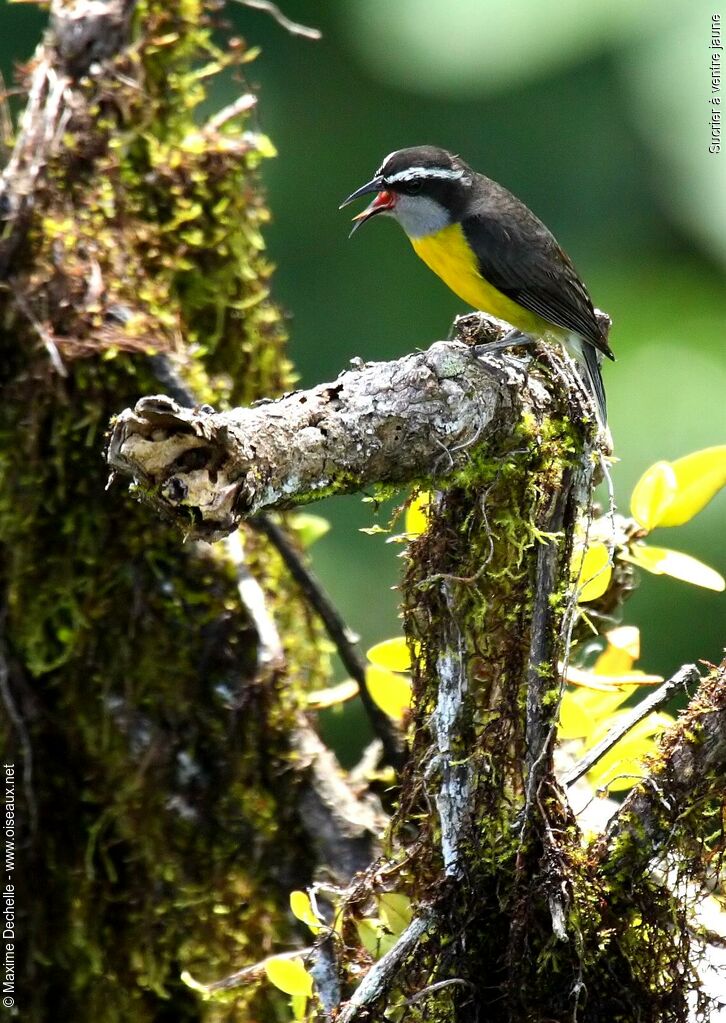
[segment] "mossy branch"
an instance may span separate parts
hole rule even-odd
[[[137,0],[109,0],[105,5],[89,0],[53,0],[50,6],[50,27],[35,54],[27,104],[21,120],[20,130],[10,159],[0,175],[0,222],[6,222],[0,241],[0,279],[12,272],[12,261],[25,234],[36,200],[36,190],[50,160],[60,147],[63,135],[78,112],[78,103],[72,87],[92,63],[118,55],[128,41],[130,22]],[[52,358],[57,356],[52,346],[46,343]]]
[[[527,372],[527,363],[511,355],[487,355],[485,348],[473,349],[460,341],[435,343],[428,351],[412,354],[394,362],[360,365],[341,374],[336,381],[254,406],[217,413],[206,405],[190,410],[163,396],[144,398],[115,418],[108,448],[108,462],[114,472],[134,477],[142,497],[179,523],[187,535],[212,541],[230,533],[244,519],[265,509],[284,508],[336,494],[355,492],[374,485],[396,485],[466,472],[473,448],[503,449],[527,416],[541,421],[551,401],[541,379]],[[476,340],[500,338],[502,329],[496,322],[483,320]]]
[[[609,823],[604,834],[594,845],[598,858],[609,872],[638,872],[646,869],[653,859],[665,857],[673,843],[682,848],[690,834],[695,845],[701,846],[707,837],[702,809],[710,803],[717,805],[723,801],[726,778],[726,660],[704,680],[679,721],[665,736],[657,756],[652,759],[648,776],[631,791]],[[680,672],[689,672],[697,677],[694,666],[687,666]]]
[[[502,338],[499,324],[476,316],[459,324],[460,337],[390,363],[355,366],[334,382],[247,408],[218,413],[206,406],[186,410],[164,396],[143,399],[113,423],[107,459],[114,472],[133,476],[138,494],[192,535],[215,540],[263,509],[283,508],[337,493],[422,481],[439,488],[432,500],[429,530],[409,545],[402,592],[404,626],[414,654],[414,701],[411,750],[389,846],[402,854],[386,871],[386,885],[413,895],[419,909],[413,923],[360,983],[359,963],[342,949],[324,948],[340,986],[345,1021],[370,1018],[396,990],[410,1005],[425,992],[441,1019],[468,1019],[468,1004],[497,1021],[512,1018],[597,1020],[596,1004],[614,1020],[625,1020],[620,1007],[637,1005],[643,1020],[684,1020],[689,992],[699,992],[684,904],[670,888],[643,871],[666,835],[684,849],[691,840],[680,823],[698,788],[682,791],[680,822],[662,815],[660,801],[669,806],[671,777],[654,766],[652,776],[594,850],[588,850],[555,775],[553,757],[562,675],[578,605],[569,567],[576,530],[589,512],[592,487],[605,438],[595,435],[587,401],[566,359],[542,350],[550,372],[540,375],[536,362],[490,349]],[[688,761],[704,735],[719,734],[722,713],[693,737],[706,712],[690,709],[677,749],[684,779],[694,776]],[[358,906],[382,883],[375,863],[341,911],[352,934]],[[497,985],[481,975],[480,962],[494,963]],[[712,778],[723,778],[723,764],[709,763]],[[704,840],[702,823],[696,823],[691,841]],[[718,759],[723,744],[702,742]],[[715,781],[702,798],[716,797]]]

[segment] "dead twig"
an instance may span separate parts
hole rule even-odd
[[[268,608],[264,591],[246,565],[242,534],[238,531],[226,538],[225,543],[228,555],[235,568],[238,593],[242,604],[254,625],[258,640],[257,657],[257,674],[259,678],[265,678],[283,669],[285,660],[283,646],[275,621]]]
[[[277,23],[291,34],[316,41],[322,39],[322,33],[316,28],[308,27],[293,21],[281,12],[278,6],[270,0],[238,0],[242,5],[252,9],[262,11],[272,16]]]
[[[628,716],[611,729],[606,736],[582,757],[562,778],[562,783],[567,787],[571,786],[590,770],[625,735],[643,719],[662,706],[681,689],[690,683],[698,683],[701,677],[695,665],[689,663],[678,670],[672,678],[663,683],[660,687],[638,703]]]
[[[374,731],[382,743],[386,761],[397,769],[402,767],[405,759],[401,740],[390,720],[373,701],[368,689],[366,675],[366,662],[351,635],[350,631],[320,583],[304,562],[285,532],[267,516],[260,515],[251,520],[250,524],[268,538],[280,555],[286,567],[301,590],[305,599],[321,620],[342,661],[345,668],[358,684],[361,701]]]

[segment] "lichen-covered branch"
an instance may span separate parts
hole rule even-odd
[[[478,355],[461,342],[441,342],[424,351],[393,362],[364,365],[341,374],[336,381],[249,408],[218,412],[206,407],[188,410],[163,396],[144,398],[115,418],[108,450],[108,461],[113,471],[134,477],[144,497],[180,523],[188,535],[214,540],[234,530],[241,520],[264,509],[289,507],[335,493],[356,492],[376,484],[402,484],[418,479],[449,475],[467,465],[473,448],[497,438],[498,446],[518,428],[526,411],[541,415],[547,405],[547,392],[535,377],[526,378],[524,363],[512,357]],[[498,337],[497,327],[489,324],[490,336]]]
[[[718,815],[726,789],[726,660],[704,680],[676,725],[666,733],[657,756],[652,759],[646,779],[632,790],[610,822],[603,837],[594,842],[594,847],[607,872],[639,872],[645,870],[652,861],[663,858],[672,842],[682,848],[690,841],[701,846],[711,838],[715,827],[719,832]],[[710,802],[715,807],[716,819],[703,812]],[[690,665],[692,678],[695,669]]]
[[[409,956],[413,955],[432,924],[432,917],[430,911],[422,911],[409,925],[389,952],[382,956],[366,975],[337,1018],[337,1023],[351,1023],[358,1018],[370,1019],[370,1008],[383,997],[398,983],[401,969]]]

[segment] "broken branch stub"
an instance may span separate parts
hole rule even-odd
[[[399,485],[423,478],[443,477],[466,465],[472,446],[510,436],[526,411],[539,418],[550,402],[543,382],[526,373],[526,363],[511,355],[489,355],[457,341],[436,343],[429,349],[392,362],[367,364],[342,373],[336,381],[250,407],[215,413],[208,405],[188,410],[166,396],[145,397],[115,418],[108,448],[108,463],[114,472],[133,477],[141,495],[162,513],[175,519],[189,536],[212,541],[231,533],[241,520],[268,508],[287,508],[334,494],[358,491],[372,484]],[[490,323],[487,340],[498,338],[501,328]]]

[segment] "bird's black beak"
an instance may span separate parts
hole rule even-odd
[[[340,204],[339,209],[342,209],[361,196],[382,190],[384,186],[383,178],[379,176],[373,179],[359,188],[350,195]]]
[[[361,196],[374,192],[378,193],[373,201],[360,213],[353,218],[354,225],[351,231],[351,236],[359,226],[376,214],[391,210],[395,203],[395,198],[393,193],[385,189],[384,179],[380,177],[376,177],[356,190],[341,203],[339,209],[343,208]]]

